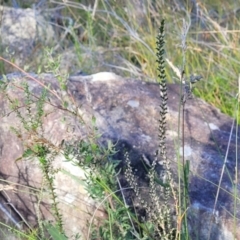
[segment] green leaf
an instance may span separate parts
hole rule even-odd
[[[30,150],[32,149],[29,149],[25,150],[22,156],[24,158],[30,157],[30,156],[34,155],[34,151]]]
[[[68,240],[66,236],[60,232],[59,233],[59,229],[55,226],[54,226],[51,224],[46,224],[46,228],[48,232],[51,236],[53,239],[54,240]]]
[[[64,101],[63,106],[64,104],[64,108],[67,108],[69,104],[68,103],[67,101]]]

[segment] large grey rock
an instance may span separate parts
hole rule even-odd
[[[233,200],[233,182],[235,178],[239,180],[239,173],[235,169],[239,153],[236,157],[236,152],[239,152],[239,145],[236,145],[235,140],[239,138],[239,130],[234,129],[227,158],[226,165],[221,184],[221,188],[218,199],[214,216],[212,216],[217,189],[221,173],[230,135],[231,125],[233,120],[223,114],[217,109],[199,99],[187,100],[185,111],[185,123],[184,139],[185,159],[190,160],[191,169],[190,188],[191,207],[190,208],[190,222],[194,224],[192,228],[199,239],[208,239],[208,233],[211,225],[212,234],[210,239],[234,239],[234,227],[232,215],[234,211]],[[133,153],[131,157],[133,165],[137,167],[140,163],[141,155],[144,154],[152,160],[157,147],[158,139],[157,129],[158,125],[159,87],[155,84],[123,79],[113,75],[110,76],[102,74],[79,78],[75,77],[69,78],[75,90],[74,94],[74,98],[83,104],[85,110],[89,105],[89,110],[96,116],[99,129],[102,133],[103,137],[113,139],[121,142],[126,141],[131,147]],[[177,180],[177,152],[183,153],[176,143],[178,134],[178,117],[179,113],[180,89],[180,85],[169,85],[169,99],[168,103],[169,111],[168,116],[167,147],[168,157],[172,162],[172,167],[174,174]],[[236,197],[238,203],[239,189],[239,181],[236,185]],[[239,218],[239,206],[237,203],[236,210],[236,219]],[[235,238],[240,239],[238,230]],[[236,230],[239,226],[239,222],[236,220]]]
[[[185,159],[190,161],[191,172],[190,181],[190,197],[191,205],[189,209],[190,228],[193,239],[207,239],[211,227],[210,239],[240,239],[239,224],[239,173],[235,170],[240,145],[236,145],[235,140],[239,138],[239,130],[234,129],[230,145],[216,208],[213,215],[214,204],[217,193],[217,188],[224,164],[224,157],[227,150],[232,121],[230,117],[224,115],[217,109],[199,99],[187,100],[185,108],[185,123],[184,139]],[[124,161],[121,149],[125,148],[129,151],[133,167],[137,169],[141,164],[141,160],[143,153],[150,161],[153,157],[158,145],[158,134],[159,88],[157,84],[144,82],[131,79],[124,79],[112,73],[99,73],[88,76],[78,76],[70,77],[68,84],[68,93],[80,107],[79,112],[83,115],[84,121],[90,121],[92,116],[96,116],[96,124],[101,134],[101,142],[111,139],[120,151],[117,157]],[[36,163],[27,161],[15,161],[21,154],[23,149],[22,142],[13,134],[9,131],[9,127],[18,123],[15,113],[10,114],[6,99],[1,95],[0,107],[5,116],[0,123],[1,135],[1,145],[0,168],[3,179],[29,186],[40,187],[41,172]],[[64,140],[81,139],[87,134],[87,129],[65,112],[46,103],[45,110],[48,114],[44,118],[44,137],[57,146]],[[79,212],[73,210],[73,206],[78,207],[81,213],[80,201],[83,196],[78,184],[71,180],[66,180],[65,175],[60,172],[55,183],[63,203],[62,210],[72,217],[64,220],[69,233],[80,231],[84,232],[78,221]],[[179,85],[168,85],[168,93],[169,97],[168,108],[167,153],[170,160],[174,178],[177,182],[177,153],[183,153],[180,145],[176,144],[178,136],[179,94]],[[34,207],[34,200],[30,200],[19,191],[10,195],[12,204],[31,222],[35,222]],[[24,79],[28,81],[32,93],[39,94],[41,87],[35,82],[20,76],[10,79],[10,84],[16,84],[8,87],[9,96],[21,99],[23,95],[21,89],[17,88]],[[78,175],[80,170],[64,162],[62,157],[58,157],[55,161],[55,167],[59,166]],[[37,78],[45,84],[49,84],[59,92],[57,81],[50,75],[42,75]],[[234,208],[233,188],[236,183],[237,204]],[[59,101],[54,97],[49,96],[53,105],[60,105]],[[43,217],[49,217],[47,205],[44,205]],[[20,199],[28,200],[28,214],[26,214],[26,207]],[[69,132],[69,126],[74,126],[75,131]],[[70,194],[72,199],[70,206],[67,199]],[[139,177],[144,178],[143,174],[139,170]],[[64,115],[66,123],[60,121]],[[235,225],[233,216],[235,208]]]
[[[1,200],[0,211],[1,219],[8,224],[22,229],[25,224],[33,228],[40,219],[54,220],[52,213],[52,201],[49,194],[48,187],[44,180],[40,164],[36,159],[26,158],[19,160],[27,146],[31,146],[36,142],[50,141],[55,146],[57,151],[62,140],[70,141],[83,139],[85,130],[75,118],[67,113],[48,104],[45,105],[44,110],[48,116],[44,117],[43,122],[44,135],[37,140],[36,135],[24,132],[21,121],[18,118],[12,111],[5,95],[1,93],[0,98],[1,119],[0,136],[0,167],[1,183],[2,187],[0,196]],[[88,224],[91,220],[93,212],[96,210],[96,202],[90,197],[85,189],[85,185],[78,183],[83,181],[88,170],[84,170],[73,165],[73,162],[67,162],[61,153],[53,157],[52,168],[57,171],[54,175],[54,185],[57,193],[60,211],[63,216],[63,220],[64,228],[69,238],[79,233],[86,240],[88,231]],[[10,82],[6,91],[10,99],[18,99],[20,104],[24,104],[24,95],[22,90],[22,84],[25,80],[20,74],[12,74],[10,78]],[[39,84],[33,81],[29,82],[30,91],[38,96],[42,90]],[[94,218],[94,222],[97,223],[97,219],[105,218],[105,212],[99,207]],[[51,76],[45,75],[46,84],[52,82],[56,85],[56,80]],[[10,130],[11,126],[20,130],[22,135],[20,138]],[[60,106],[60,102],[55,98],[51,97],[51,102]],[[25,109],[20,108],[21,113],[27,119]],[[75,137],[74,128],[81,129]],[[32,114],[34,114],[34,106],[32,105]]]
[[[1,41],[0,43],[3,54],[7,59],[14,59],[15,64],[21,67],[25,67],[30,62],[29,58],[34,56],[36,63],[40,54],[39,51],[43,46],[52,46],[56,40],[56,36],[54,30],[49,21],[38,9],[30,9],[12,8],[4,6],[0,6],[1,26]],[[32,55],[37,52],[39,54]]]

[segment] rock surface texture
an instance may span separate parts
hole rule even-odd
[[[240,175],[236,170],[236,164],[239,157],[240,147],[236,142],[239,138],[240,131],[233,128],[232,138],[229,140],[233,119],[219,112],[219,110],[198,99],[187,100],[185,108],[184,149],[185,160],[189,160],[191,172],[189,189],[191,205],[189,211],[190,228],[193,239],[208,239],[210,227],[211,231],[210,239],[214,240],[221,239],[240,239],[240,216],[239,195],[240,187],[239,183]],[[133,167],[137,168],[140,163],[143,153],[151,162],[158,145],[159,91],[158,85],[131,79],[124,79],[112,73],[103,72],[92,75],[70,77],[68,83],[68,92],[79,107],[81,112],[86,120],[96,116],[96,124],[101,134],[101,141],[112,140],[117,146],[119,150],[127,146],[129,151]],[[11,204],[25,217],[30,224],[36,222],[36,210],[38,203],[35,190],[29,190],[23,186],[30,186],[37,189],[41,189],[42,178],[40,168],[36,162],[27,160],[14,161],[23,153],[23,144],[10,129],[11,125],[16,127],[21,125],[14,112],[9,108],[6,97],[2,94],[0,98],[0,111],[3,116],[0,122],[0,170],[1,178],[14,185],[15,191],[5,190],[1,195],[6,199],[11,200]],[[86,212],[93,212],[95,202],[88,198],[84,189],[61,170],[57,175],[55,182],[64,216],[69,216],[63,221],[69,235],[79,232],[85,236],[87,231],[83,224],[89,217]],[[59,108],[53,107],[53,105],[61,106],[58,99],[49,94],[50,104],[45,105],[46,114],[43,120],[45,137],[57,146],[64,140],[81,139],[87,131],[78,121]],[[177,144],[180,91],[179,85],[168,85],[168,97],[167,136],[166,143],[168,156],[170,160],[174,178],[177,182],[177,153],[183,154],[182,148]],[[16,74],[8,76],[9,84],[7,91],[9,96],[19,100],[23,99],[22,82],[27,81],[33,94],[39,95],[42,88],[39,84],[27,77]],[[54,167],[58,167],[72,174],[84,178],[83,173],[76,167],[64,161],[64,157],[56,157]],[[58,84],[55,78],[46,74],[37,77],[42,83],[49,84],[52,88],[59,92]],[[42,195],[42,205],[40,214],[49,219],[49,203]],[[218,187],[223,167],[224,168],[219,194]],[[236,204],[234,207],[234,191],[237,198]],[[216,197],[218,197],[215,211],[213,211]],[[99,212],[98,217],[104,217],[104,213]],[[29,136],[23,136],[27,142]],[[123,157],[119,153],[118,158]],[[61,120],[65,117],[65,121]]]
[[[26,9],[5,7],[0,5],[1,25],[1,46],[4,50],[2,54],[8,59],[14,59],[15,64],[21,67],[23,67],[35,51],[37,53],[34,60],[36,60],[39,49],[42,45],[45,46],[52,46],[52,45],[56,39],[56,35],[53,28],[50,23],[38,9]],[[5,67],[8,68],[8,66]]]

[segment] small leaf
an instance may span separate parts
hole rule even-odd
[[[59,231],[57,227],[52,225],[53,224],[46,224],[46,228],[48,232],[51,236],[53,240],[67,240],[66,236],[60,232]]]
[[[34,151],[30,150],[32,149],[29,149],[25,150],[22,156],[24,158],[31,157],[29,156],[34,155]]]
[[[67,108],[69,104],[68,103],[67,101],[64,101],[63,106],[64,104],[64,108]]]
[[[19,157],[16,159],[15,158],[15,162],[16,162],[23,159],[23,156]]]

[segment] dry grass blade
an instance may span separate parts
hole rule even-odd
[[[14,184],[0,184],[0,191],[6,191],[11,190],[15,192],[17,191],[16,185]]]

